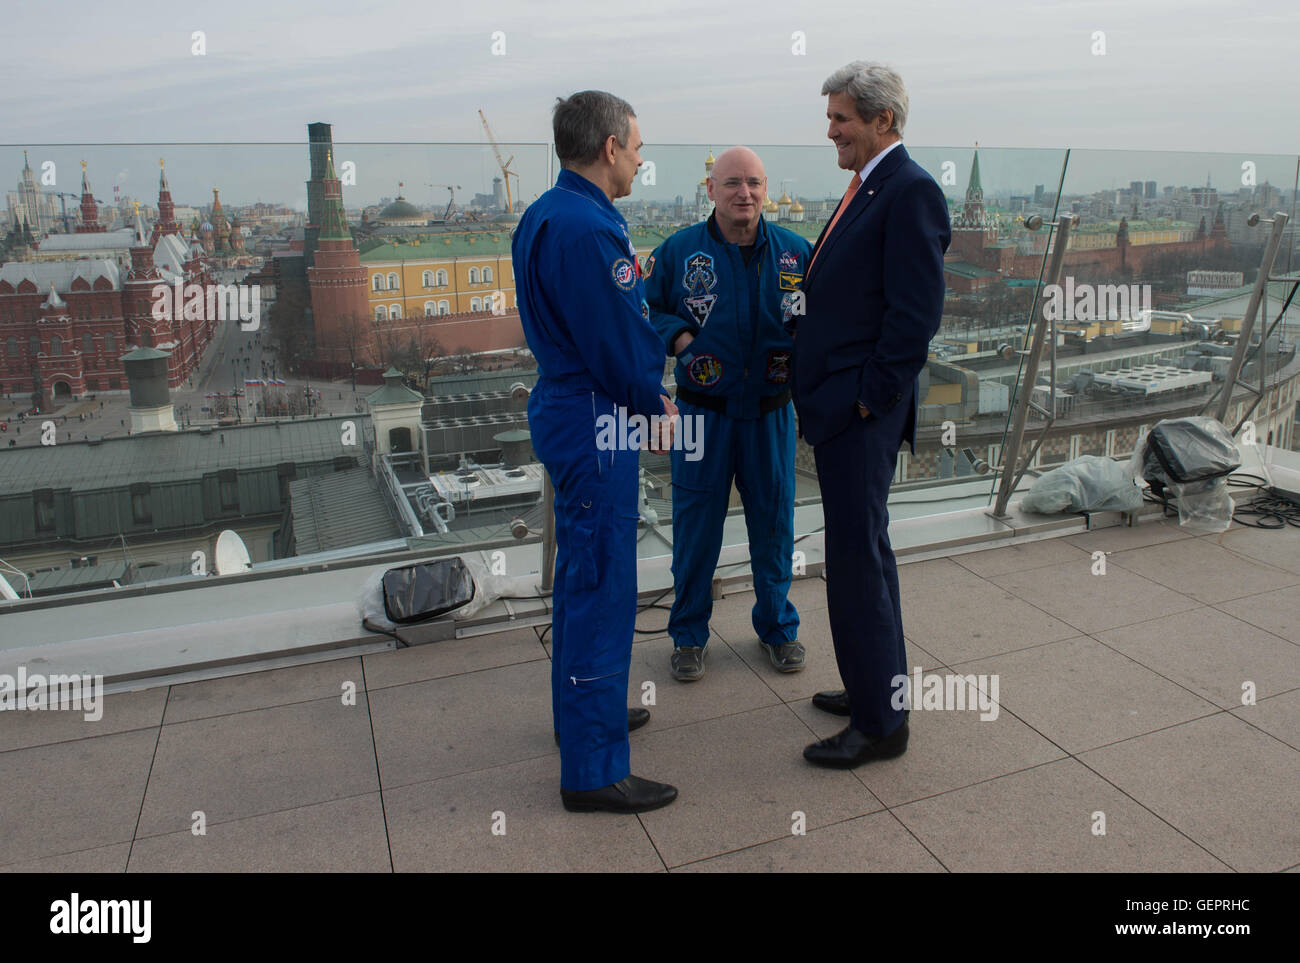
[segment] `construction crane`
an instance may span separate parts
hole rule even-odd
[[[65,233],[72,233],[69,223],[69,216],[67,212],[66,199],[71,198],[80,201],[81,194],[53,191],[48,193],[56,194],[60,199],[61,215]]]
[[[443,214],[443,220],[447,220],[450,216],[455,206],[454,195],[454,191],[458,189],[462,189],[460,185],[436,184],[425,184],[432,188],[440,188],[444,187],[448,189],[450,193],[450,197],[448,205]]]
[[[491,131],[482,109],[478,111],[483,126],[494,151],[497,162],[501,170],[505,183],[505,188],[507,196],[507,213],[513,213],[512,193],[510,183],[510,177],[518,178],[518,174],[508,168],[513,159],[513,155],[507,160],[503,160],[501,153]]]

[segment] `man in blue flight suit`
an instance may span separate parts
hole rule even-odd
[[[796,672],[805,666],[805,651],[797,639],[799,616],[787,597],[792,567],[795,429],[790,387],[793,341],[782,325],[794,310],[811,249],[809,242],[793,232],[765,222],[761,213],[768,189],[760,157],[747,147],[733,147],[717,158],[706,187],[716,208],[707,221],[676,232],[655,250],[644,269],[650,318],[669,354],[676,354],[677,401],[683,417],[698,418],[703,427],[699,450],[672,449],[674,602],[667,627],[673,641],[672,674],[680,682],[702,678],[712,605],[711,582],[717,564],[733,477],[743,500],[756,598],[751,620],[760,642],[777,671]]]
[[[642,812],[672,803],[678,793],[674,787],[631,775],[626,702],[636,607],[639,431],[612,444],[600,427],[625,409],[622,422],[655,417],[653,449],[662,450],[672,443],[672,418],[677,411],[662,385],[663,348],[649,322],[638,261],[624,220],[611,201],[628,194],[641,161],[639,128],[630,104],[606,92],[584,91],[558,101],[553,114],[554,143],[563,168],[554,187],[528,207],[513,235],[512,254],[521,323],[540,372],[528,406],[533,445],[554,483],[557,545],[552,614],[552,690],[554,719],[561,746],[561,799],[569,811]]]

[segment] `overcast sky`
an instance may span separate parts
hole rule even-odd
[[[791,189],[810,197],[842,190],[826,134],[821,82],[836,67],[858,58],[887,62],[902,74],[912,99],[905,140],[910,149],[932,148],[930,169],[952,154],[964,188],[971,144],[978,141],[989,187],[1055,186],[1061,148],[1222,153],[1221,157],[1092,156],[1080,189],[1127,185],[1130,178],[1236,186],[1243,156],[1259,165],[1259,179],[1292,186],[1300,147],[1299,14],[1294,2],[1204,2],[1200,0],[1088,0],[1034,3],[956,0],[896,4],[748,0],[735,4],[695,0],[426,2],[350,0],[105,3],[10,4],[5,13],[6,55],[0,62],[0,143],[18,147],[42,144],[303,142],[308,121],[329,121],[339,142],[486,142],[476,110],[483,108],[498,139],[513,144],[550,140],[549,109],[556,95],[590,87],[609,89],[634,104],[650,158],[666,144],[776,144],[813,146],[800,157],[825,163],[826,181],[802,168],[768,172],[791,177]],[[426,183],[460,182],[467,193],[488,189],[495,167],[481,145],[414,172],[374,163],[348,204],[394,194],[398,177],[423,190],[405,192],[424,204],[447,193]],[[239,203],[260,198],[295,202],[302,189],[257,181],[249,152],[229,150],[192,177],[197,183],[222,178]],[[139,191],[157,169],[152,149],[95,156],[101,199],[119,182]],[[544,188],[546,151],[510,150],[527,158],[527,198]],[[185,191],[181,152],[168,166],[180,202],[198,202],[198,183]],[[983,147],[1053,148],[1040,155],[1005,153],[1008,165],[985,164]],[[284,183],[300,185],[307,173],[300,155],[284,156]],[[10,190],[18,172],[12,149],[0,151],[0,184]],[[60,189],[67,190],[68,162],[91,151],[69,149],[58,156]],[[694,193],[684,173],[666,193]],[[195,55],[193,32],[203,31],[206,53]],[[695,151],[672,161],[693,170]]]

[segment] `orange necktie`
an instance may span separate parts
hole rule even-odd
[[[848,207],[862,183],[859,173],[855,173],[829,225],[818,249],[809,265],[809,272],[821,250],[825,248],[840,217]]]

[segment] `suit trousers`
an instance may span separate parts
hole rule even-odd
[[[905,680],[907,673],[897,567],[888,536],[887,498],[903,436],[906,405],[899,405],[881,417],[857,418],[848,428],[813,448],[823,501],[828,612],[838,667],[850,702],[850,726],[869,736],[884,737],[904,722],[903,709],[891,706],[899,675]]]

